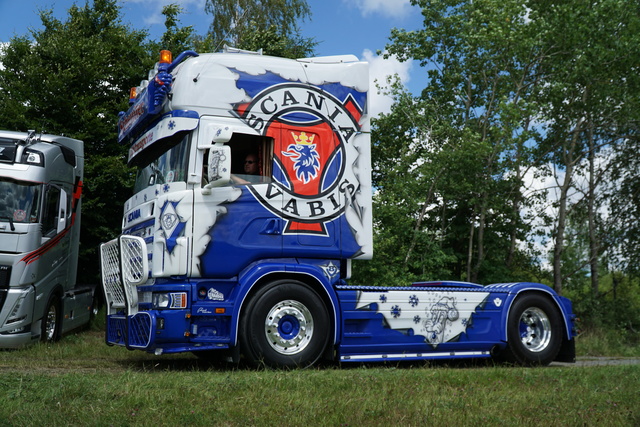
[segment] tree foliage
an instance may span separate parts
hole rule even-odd
[[[209,39],[212,43],[212,51],[220,50],[225,44],[237,48],[249,50],[257,50],[262,49],[265,54],[295,58],[296,57],[308,56],[312,53],[316,43],[313,39],[301,37],[298,21],[311,17],[311,12],[306,0],[206,0],[205,7],[205,12],[211,15],[213,19],[210,29]]]
[[[298,33],[294,34],[288,35],[277,29],[276,25],[272,25],[266,29],[257,29],[247,34],[240,45],[240,48],[251,51],[261,51],[266,55],[277,56],[287,58],[300,58],[312,56],[317,43],[313,39],[301,37]]]
[[[179,25],[180,21],[179,16],[184,10],[177,4],[170,4],[163,7],[162,13],[165,18],[165,31],[161,37],[159,49],[169,50],[177,54],[187,50],[191,50],[198,41],[198,39],[192,26],[180,27]]]
[[[428,68],[429,82],[419,97],[412,99],[403,96],[404,105],[376,122],[375,129],[389,128],[387,123],[406,122],[402,142],[394,150],[409,161],[401,166],[389,164],[384,173],[399,166],[418,181],[406,185],[414,192],[399,201],[404,205],[415,203],[408,216],[413,234],[412,241],[426,239],[449,256],[434,258],[444,261],[440,266],[447,278],[475,281],[509,280],[520,269],[519,263],[526,260],[518,243],[530,227],[520,213],[528,202],[522,190],[523,177],[532,161],[532,153],[526,142],[537,135],[533,127],[535,98],[528,97],[535,89],[537,82],[532,71],[536,65],[536,56],[525,36],[529,30],[512,5],[499,2],[421,1],[426,28],[410,32],[395,29],[387,50],[402,60],[415,59]],[[402,267],[407,268],[412,257],[420,256],[410,246],[405,254],[406,262]],[[382,188],[377,198],[395,197],[396,191],[389,197]]]
[[[15,36],[5,47],[0,57],[4,69],[0,70],[0,116],[4,128],[19,130],[31,129],[68,136],[83,140],[85,144],[85,169],[81,239],[82,243],[79,280],[96,282],[99,273],[98,247],[100,243],[118,234],[121,225],[122,205],[130,192],[131,172],[124,166],[125,148],[115,143],[118,112],[126,109],[129,88],[138,84],[140,78],[152,65],[146,45],[147,32],[130,29],[122,23],[116,0],[96,0],[83,6],[74,5],[69,9],[66,21],[55,19],[51,11],[40,11],[42,29],[32,29],[29,36]]]
[[[425,256],[448,278],[486,282],[546,278],[539,265],[546,257],[535,248],[547,238],[553,243],[553,283],[558,291],[579,271],[590,270],[582,279],[590,280],[596,293],[600,262],[613,253],[608,231],[624,235],[613,219],[620,217],[608,209],[606,177],[612,177],[611,151],[630,153],[636,147],[638,76],[634,59],[638,52],[638,10],[630,11],[625,1],[611,0],[589,3],[573,1],[561,3],[507,0],[412,0],[422,11],[424,27],[413,31],[393,29],[387,51],[401,60],[416,60],[425,68],[429,83],[416,98],[391,85],[397,101],[390,114],[380,117],[374,124],[375,144],[373,149],[374,173],[379,173],[375,203],[377,255],[392,261],[385,267],[390,277],[410,274],[412,256]],[[566,249],[575,255],[573,228],[567,226],[570,216],[585,226],[587,242],[580,269],[563,254]],[[637,188],[630,179],[634,172],[617,172],[616,185],[631,194]],[[558,185],[543,191],[530,185],[531,178],[545,178]],[[630,197],[611,197],[620,209]],[[549,198],[556,193],[560,196],[549,205]],[[391,218],[383,222],[384,212],[388,212]],[[394,206],[399,215],[391,219]]]

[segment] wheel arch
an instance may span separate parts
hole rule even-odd
[[[63,297],[65,293],[61,284],[57,284],[48,292],[43,292],[42,295],[41,304],[37,304],[37,307],[34,307],[38,310],[37,314],[36,314],[41,321],[44,317],[45,311],[48,307],[47,306],[51,297],[55,296],[57,298],[60,305],[60,310],[61,312],[64,305]],[[36,299],[38,294],[36,290]]]
[[[47,296],[41,300],[44,302],[39,307],[39,320],[32,327],[32,332],[34,326],[39,334],[39,339],[42,339],[42,335],[41,331],[43,326],[42,322],[44,322],[47,315],[50,300],[55,297],[58,305],[57,310],[57,316],[58,328],[57,337],[54,341],[61,338],[62,334],[62,324],[64,320],[64,290],[62,285],[58,284],[52,287],[51,291],[47,293],[42,294]]]
[[[307,268],[298,268],[297,271],[291,271],[290,265],[275,267],[265,269],[257,274],[246,274],[240,281],[242,291],[238,294],[236,299],[239,303],[235,305],[232,318],[233,324],[231,340],[231,344],[234,346],[238,345],[239,326],[240,320],[247,307],[247,303],[251,298],[254,295],[267,285],[278,280],[295,280],[305,284],[315,291],[324,303],[331,323],[329,342],[332,348],[335,344],[338,336],[339,314],[339,308],[337,296],[333,290],[331,284],[327,282],[321,272],[310,266]]]
[[[552,289],[545,286],[534,284],[530,284],[535,286],[522,288],[510,295],[507,306],[508,308],[503,312],[501,321],[502,327],[501,335],[506,344],[508,341],[508,322],[512,307],[517,300],[528,295],[537,295],[541,296],[553,305],[557,309],[564,324],[562,328],[563,331],[561,349],[555,360],[571,362],[575,361],[575,350],[574,329],[573,322],[575,317],[571,310],[571,304],[569,300],[560,296]]]

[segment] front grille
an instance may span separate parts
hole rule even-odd
[[[151,342],[152,334],[154,333],[153,324],[153,319],[147,312],[141,312],[133,316],[112,315],[107,317],[107,324],[106,328],[107,342],[111,344],[126,346],[144,349],[148,347]]]
[[[129,333],[128,342],[131,347],[142,348],[148,347],[151,341],[152,327],[152,317],[147,313],[141,312],[133,316],[129,317]]]
[[[11,266],[6,266],[2,265],[4,266],[0,266],[0,310],[3,308],[8,292],[11,274]]]
[[[9,286],[11,276],[11,272],[12,266],[0,265],[0,289],[7,289]]]
[[[107,337],[107,342],[112,344],[125,346],[126,342],[126,318],[122,316],[108,316],[107,321],[106,333]]]

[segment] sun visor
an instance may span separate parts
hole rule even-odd
[[[199,117],[197,112],[189,110],[179,110],[177,111],[172,111],[163,116],[150,130],[145,133],[130,146],[128,157],[128,164],[138,163],[137,157],[142,153],[148,151],[149,148],[159,145],[162,141],[182,133],[194,130],[199,125]]]

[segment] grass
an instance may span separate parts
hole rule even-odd
[[[597,357],[601,356],[620,357],[640,357],[640,338],[637,333],[626,330],[611,330],[596,329],[585,331],[578,336],[576,340],[576,347],[578,356],[587,357]]]
[[[287,371],[258,370],[205,362],[189,354],[155,356],[104,345],[102,332],[93,330],[67,336],[56,345],[38,345],[23,350],[0,352],[0,425],[7,426],[127,426],[131,425],[202,426],[220,425],[265,426],[321,425],[336,426],[389,425],[547,425],[552,426],[591,425],[640,426],[640,365],[528,368],[494,365],[490,363],[465,364],[331,365],[314,369]],[[579,351],[594,338],[583,334],[578,341]]]

